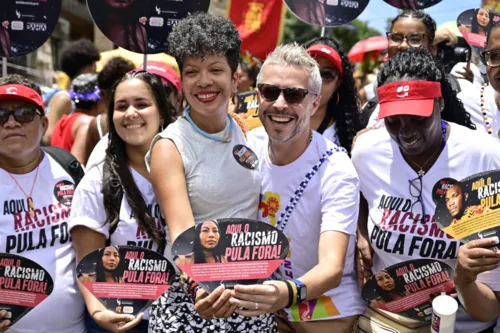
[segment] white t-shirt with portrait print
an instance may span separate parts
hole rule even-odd
[[[447,177],[460,180],[477,173],[500,169],[500,143],[483,132],[471,130],[453,123],[448,123],[450,132],[444,149],[433,166],[422,178],[423,188],[422,190],[426,223],[412,221],[411,205],[417,200],[409,192],[409,181],[417,178],[417,174],[404,159],[397,144],[392,140],[385,128],[375,129],[362,134],[358,139],[352,153],[352,160],[360,177],[361,191],[369,205],[368,232],[369,238],[374,250],[373,267],[374,272],[402,262],[417,259],[434,259],[444,262],[454,269],[460,243],[442,231],[435,222],[434,212],[435,208],[431,193],[434,185],[441,179]],[[455,333],[476,332],[487,328],[493,324],[473,321],[460,306],[455,327]],[[416,204],[415,214],[421,211]]]
[[[340,286],[327,292],[317,299],[305,302],[284,311],[288,320],[298,322],[341,318],[363,313],[365,305],[360,296],[360,290],[357,285],[354,267],[354,259],[359,198],[359,181],[355,170],[348,156],[343,149],[336,146],[318,133],[314,131],[312,141],[304,153],[295,161],[285,166],[276,166],[268,158],[268,137],[263,127],[250,131],[248,135],[249,147],[258,155],[261,181],[261,197],[259,207],[259,219],[274,226],[301,182],[328,149],[334,149],[333,155],[327,159],[311,179],[292,213],[284,231],[289,240],[290,248],[289,256],[277,271],[282,278],[297,279],[318,265],[318,248],[321,233],[327,231],[338,231],[350,236],[345,261],[344,273]]]
[[[19,255],[34,261],[48,271],[54,283],[52,294],[11,327],[7,332],[14,333],[56,332],[65,333],[82,333],[86,332],[83,319],[84,311],[84,303],[75,281],[75,256],[71,241],[68,224],[71,207],[71,193],[74,182],[70,175],[53,158],[46,154],[38,167],[38,176],[36,170],[22,175],[12,174],[19,186],[4,169],[0,169],[0,199],[3,203],[3,213],[0,217],[0,252]],[[33,219],[29,214],[26,194],[22,191],[20,187],[29,194],[36,176],[36,180],[32,195],[35,212]],[[63,196],[61,192],[64,186],[68,186],[68,193]]]
[[[131,208],[124,194],[123,196],[119,214],[119,221],[117,227],[109,238],[109,224],[104,224],[106,217],[104,206],[102,189],[103,185],[102,178],[103,167],[104,163],[100,163],[89,170],[87,172],[77,188],[73,200],[73,206],[70,218],[70,230],[77,226],[84,226],[96,231],[104,235],[106,239],[110,238],[110,244],[115,245],[130,245],[143,247],[152,250],[156,251],[159,247],[138,224],[132,214]],[[160,208],[156,201],[151,183],[134,169],[130,168],[133,178],[147,205],[148,211],[160,233],[163,235],[166,231],[165,222],[161,214]],[[149,311],[145,311],[144,316],[145,320],[149,318]],[[168,242],[165,253],[170,254]],[[165,239],[169,240],[168,234]]]

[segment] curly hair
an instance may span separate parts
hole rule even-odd
[[[393,19],[391,23],[391,31],[395,23],[401,18],[405,18],[418,19],[425,25],[427,33],[428,40],[430,45],[434,42],[435,34],[437,28],[436,23],[433,18],[429,15],[419,10],[405,10]]]
[[[136,184],[131,173],[127,157],[125,141],[118,135],[113,121],[109,121],[109,133],[108,146],[103,168],[103,197],[104,207],[106,214],[106,219],[104,224],[110,224],[110,230],[116,229],[119,218],[121,203],[121,198],[124,194],[130,206],[132,214],[141,228],[161,247],[163,246],[163,241],[148,211],[147,205],[142,194]],[[158,110],[164,121],[165,127],[172,122],[172,117],[173,107],[170,103],[163,86],[160,78],[153,74],[142,71],[127,74],[119,81],[115,85],[110,98],[108,113],[108,119],[113,119],[114,109],[115,109],[114,100],[116,89],[122,82],[132,79],[138,79],[144,82],[150,90],[154,98]]]
[[[4,77],[0,77],[0,86],[12,84],[16,84],[25,86],[34,90],[39,94],[42,95],[41,88],[32,81],[21,75],[15,74],[10,74]]]
[[[470,114],[465,109],[463,104],[450,84],[445,71],[439,60],[426,50],[421,48],[410,48],[406,50],[398,53],[388,60],[388,61],[381,69],[378,75],[379,88],[385,84],[400,81],[421,80],[437,82],[441,83],[441,91],[445,106],[441,114],[442,119],[448,121],[453,122],[471,129],[476,129],[476,126],[472,123]]]
[[[225,56],[231,69],[233,75],[236,71],[239,63],[241,42],[239,34],[233,23],[228,19],[210,14],[204,13],[196,13],[180,21],[174,28],[168,38],[169,46],[169,53],[175,57],[182,74],[183,64],[186,57],[203,57],[209,55],[216,55]]]
[[[126,74],[131,71],[135,69],[135,65],[131,61],[126,59],[122,57],[112,57],[107,63],[98,75],[97,81],[99,89],[103,92],[108,96],[111,94],[113,86],[116,82],[122,78]]]
[[[60,62],[62,71],[66,73],[72,80],[86,67],[91,65],[100,60],[100,56],[99,52],[92,42],[86,39],[82,39],[70,43],[64,47],[61,53],[60,58],[61,58]]]
[[[332,119],[335,119],[336,129],[336,136],[340,145],[350,153],[353,139],[358,131],[361,130],[360,118],[359,110],[360,102],[358,93],[353,75],[353,67],[346,54],[341,48],[337,41],[331,38],[325,37],[319,37],[307,42],[304,46],[307,48],[317,44],[326,45],[337,51],[341,58],[343,70],[342,83],[334,95],[333,93],[328,102],[325,118],[318,129],[318,133],[323,133]]]

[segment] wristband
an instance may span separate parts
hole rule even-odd
[[[94,315],[100,312],[103,312],[100,310],[94,310],[96,311],[92,312],[91,317],[93,320]]]
[[[294,281],[289,280],[290,286],[291,284],[293,294],[292,295],[292,305],[295,305],[297,300],[297,287]]]
[[[286,284],[288,291],[288,297],[289,301],[286,307],[287,308],[291,307],[293,305],[294,299],[293,293],[292,284],[290,281],[286,280],[281,280]]]

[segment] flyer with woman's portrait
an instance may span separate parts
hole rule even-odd
[[[383,1],[390,5],[399,9],[407,10],[411,9],[412,10],[420,10],[428,8],[437,4],[441,2],[443,0],[385,0]]]
[[[141,247],[131,246],[121,246],[111,245],[93,252],[84,257],[77,265],[76,274],[79,281],[108,309],[117,313],[124,314],[137,315],[150,306],[152,302],[165,292],[173,282],[175,275],[175,269],[172,263],[158,253]]]
[[[0,310],[4,310],[8,313],[2,320],[10,320],[12,326],[42,302],[52,293],[54,285],[53,281],[49,273],[45,269],[35,262],[31,260],[18,255],[10,254],[0,253]]]
[[[234,218],[230,219],[207,220],[187,230],[176,239],[172,246],[172,254],[175,262],[180,269],[205,289],[210,292],[222,284],[227,288],[231,288],[238,284],[256,284],[261,283],[270,276],[281,264],[288,254],[289,244],[284,234],[269,224],[255,220]]]
[[[487,37],[494,23],[500,20],[500,13],[495,12],[484,8],[476,8],[474,9],[470,9],[463,12],[457,17],[457,26],[464,38],[471,47],[471,48],[479,57],[481,52],[485,50],[486,45],[485,45]]]
[[[500,197],[500,171],[491,171],[471,176],[461,181],[447,179],[439,181],[435,186],[433,196],[437,197],[436,211],[435,212],[436,221],[441,229],[454,238],[463,242],[467,242],[472,240],[500,236]]]
[[[210,4],[210,0],[93,0],[87,0],[87,4],[92,17],[97,26],[106,37],[112,41],[115,45],[133,52],[140,53],[155,54],[168,51],[168,36],[176,24],[191,13],[200,12],[207,12]]]
[[[453,269],[446,264],[439,261],[426,259],[419,259],[410,261],[404,262],[388,267],[374,274],[370,279],[363,287],[362,292],[362,296],[366,303],[372,307],[394,313],[421,322],[430,323],[432,318],[432,310],[431,297],[442,292],[451,293],[454,288],[453,275]]]

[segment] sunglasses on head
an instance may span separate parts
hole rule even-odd
[[[260,93],[264,99],[268,102],[273,102],[278,99],[282,92],[285,100],[288,104],[298,104],[302,103],[305,98],[308,94],[317,95],[317,93],[303,88],[281,88],[275,85],[267,84],[259,84],[258,87]]]
[[[26,107],[22,107],[12,110],[0,109],[0,125],[5,124],[9,119],[12,114],[16,122],[21,123],[28,123],[33,121],[36,113],[42,116],[42,114],[40,111],[34,108]]]
[[[339,77],[339,73],[337,70],[333,69],[320,69],[320,75],[323,81],[326,82],[331,82],[335,80]]]

